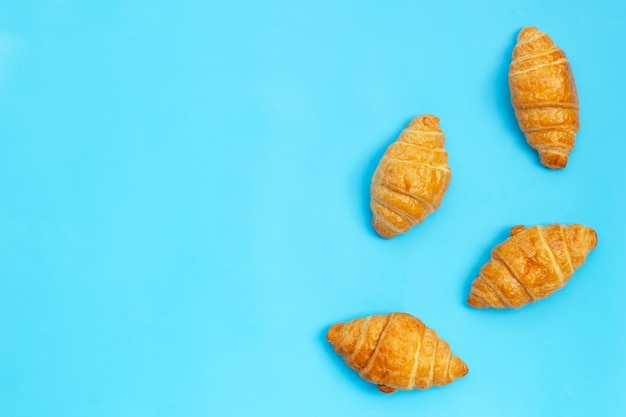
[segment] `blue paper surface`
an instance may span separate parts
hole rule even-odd
[[[2,0],[0,18],[0,416],[423,416],[625,416],[626,367],[624,242],[626,123],[624,115],[626,3],[614,0],[583,1],[359,2],[78,1]],[[446,387],[384,395],[346,366],[325,340],[325,332],[334,322],[390,311],[410,312],[435,329],[469,365],[469,375]],[[584,223],[598,231],[599,245],[565,288],[551,297],[516,311],[474,310],[464,303],[472,279],[511,226],[556,223]],[[567,168],[556,172],[543,167],[518,128],[509,99],[507,71],[518,30],[530,24],[548,33],[570,58],[579,93],[581,128]],[[382,153],[412,118],[425,112],[440,116],[453,177],[440,209],[408,233],[391,240],[380,239],[370,226],[369,182]]]

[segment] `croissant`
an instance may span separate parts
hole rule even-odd
[[[467,300],[468,304],[476,308],[518,308],[535,301],[545,298],[563,287],[573,275],[574,271],[584,263],[589,253],[597,246],[597,233],[591,228],[578,224],[570,225],[552,224],[547,226],[534,226],[527,229],[520,225],[512,228],[508,239],[494,248],[491,253],[491,259],[481,268],[479,276],[474,280]]]
[[[545,166],[554,169],[564,168],[575,143],[575,137],[579,129],[579,101],[572,71],[566,55],[552,40],[548,35],[533,27],[525,27],[519,33],[509,70],[509,83],[511,94],[511,99],[520,128],[524,133],[530,146],[538,151],[541,163]]]
[[[451,171],[448,165],[448,156],[444,148],[445,138],[439,126],[439,119],[432,115],[424,115],[414,118],[401,133],[398,138],[385,152],[372,178],[370,192],[370,206],[373,213],[372,224],[377,233],[383,237],[390,238],[407,231],[422,221],[439,207],[451,179]]]
[[[370,382],[378,385],[379,390],[384,393],[392,393],[397,390],[426,389],[434,385],[439,386],[448,384],[468,373],[468,367],[462,360],[453,354],[447,342],[438,336],[436,332],[428,327],[420,319],[405,313],[391,313],[387,315],[375,315],[364,318],[357,318],[349,322],[334,324],[327,333],[327,339],[336,351],[345,361],[347,365],[358,372],[361,377]]]

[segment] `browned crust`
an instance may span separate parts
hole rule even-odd
[[[372,178],[370,192],[370,206],[373,214],[372,225],[379,235],[388,239],[408,231],[415,225],[420,223],[440,206],[451,179],[451,173],[448,163],[447,153],[444,148],[445,138],[439,126],[439,119],[432,115],[422,115],[413,119],[396,140],[385,152]]]
[[[336,351],[350,367],[357,371],[362,378],[377,385],[382,392],[390,393],[396,390],[426,389],[435,385],[439,386],[448,384],[468,373],[467,365],[459,358],[453,354],[447,342],[439,337],[436,332],[414,316],[404,313],[391,313],[386,315],[376,315],[333,325],[327,333],[327,339]]]
[[[492,250],[491,259],[481,268],[479,276],[473,282],[467,301],[469,305],[478,308],[517,308],[547,297],[562,288],[586,259],[588,255],[597,245],[597,234],[593,229],[579,224],[568,225],[552,224],[544,227],[536,226],[528,228],[517,226],[511,229],[511,236]]]
[[[564,168],[575,143],[575,138],[579,128],[579,104],[577,91],[571,67],[566,55],[552,40],[548,35],[533,27],[525,27],[519,33],[517,43],[513,51],[509,72],[509,83],[512,104],[520,127],[524,133],[530,146],[537,150],[542,164],[553,169]]]

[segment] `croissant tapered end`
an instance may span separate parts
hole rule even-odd
[[[372,203],[371,206],[373,213],[372,225],[376,232],[383,238],[390,239],[396,236],[401,233],[398,229],[392,226],[386,218],[395,217],[392,211],[375,203]],[[403,221],[400,218],[399,221]]]
[[[482,297],[477,294],[472,290],[470,290],[470,293],[466,301],[467,301],[468,305],[469,305],[475,308],[481,309],[485,309],[490,307],[490,305],[485,301],[484,297]]]
[[[339,324],[335,324],[330,327],[327,333],[326,340],[332,344],[335,345],[341,337],[343,328],[343,323],[337,323]]]
[[[482,276],[478,276],[474,281],[470,290],[470,294],[468,295],[467,302],[472,307],[480,309],[493,308],[499,308],[514,307],[510,304],[507,304],[497,292],[487,282]]]
[[[332,325],[327,334],[327,338],[335,350],[351,368],[358,372],[361,377],[370,382],[376,384],[381,392],[391,393],[397,390],[426,389],[435,385],[440,386],[448,384],[468,373],[467,365],[459,358],[452,353],[449,344],[437,335],[435,331],[429,328],[419,319],[406,313],[391,313],[387,315],[377,315],[364,318],[358,318],[348,322]]]
[[[379,383],[378,388],[382,393],[389,394],[393,393],[397,390],[396,389]]]
[[[451,171],[448,165],[448,155],[444,148],[445,137],[439,126],[439,118],[433,115],[424,115],[414,118],[402,132],[398,138],[386,151],[373,175],[370,190],[370,206],[373,214],[372,224],[377,233],[384,238],[392,238],[409,230],[420,223],[440,206],[451,179]]]
[[[527,26],[522,29],[519,33],[517,39],[518,42],[524,42],[529,40],[535,37],[539,34],[544,34],[540,30],[535,27],[531,26]]]
[[[545,166],[552,169],[561,169],[566,167],[569,157],[568,153],[562,151],[554,150],[541,150],[539,152],[540,162]]]
[[[578,224],[576,224],[567,226],[565,235],[568,249],[569,249],[571,261],[574,268],[580,267],[585,261],[589,253],[596,248],[598,240],[597,234],[594,229]]]
[[[327,333],[327,340],[340,355],[343,355],[353,350],[357,340],[361,336],[358,327],[351,323],[338,323],[331,326]]]
[[[469,369],[466,363],[456,356],[452,355],[450,362],[449,369],[449,375],[452,381],[457,379],[463,377],[469,373]]]
[[[566,55],[553,41],[548,35],[534,27],[526,27],[520,31],[516,45],[513,51],[509,72],[509,85],[511,93],[511,102],[521,130],[523,131],[530,146],[537,150],[542,164],[550,169],[561,169],[566,167],[569,155],[575,144],[575,138],[580,126],[578,95],[572,71]]]
[[[589,253],[596,247],[598,239],[595,231],[591,228],[578,224],[568,225],[553,224],[545,226],[535,226],[527,228],[518,225],[511,230],[511,236],[492,250],[490,260],[481,268],[479,276],[473,281],[467,301],[470,306],[477,308],[518,308],[547,297],[565,286],[576,270],[583,265]]]
[[[429,115],[423,115],[416,117],[408,124],[407,129],[414,129],[422,131],[441,131],[439,124],[440,124],[440,120],[437,116],[428,114]]]
[[[327,341],[329,341],[337,353],[342,356],[348,365],[354,368],[361,369],[372,355],[377,343],[388,320],[388,315],[376,315],[364,318],[359,318],[343,323],[338,323],[331,326],[327,333]]]

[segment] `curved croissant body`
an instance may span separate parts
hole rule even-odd
[[[336,351],[350,367],[357,371],[361,377],[368,381],[378,385],[380,392],[391,393],[397,390],[426,389],[435,385],[439,386],[448,384],[468,373],[467,365],[452,353],[449,345],[419,319],[406,313],[391,313],[387,315],[376,315],[333,325],[327,333],[327,339]]]
[[[440,206],[445,192],[448,187],[451,177],[447,153],[444,148],[445,138],[439,126],[439,118],[431,115],[425,115],[414,118],[396,140],[385,152],[373,176],[370,191],[371,200],[370,205],[373,215],[372,225],[380,236],[390,238],[405,232],[423,220]]]
[[[564,168],[575,142],[575,137],[579,129],[579,105],[577,92],[570,64],[565,54],[551,39],[548,35],[533,27],[526,27],[519,33],[509,70],[509,83],[511,94],[511,99],[519,125],[530,145],[539,152],[541,163],[547,167],[554,169]]]
[[[584,263],[588,254],[597,246],[597,233],[591,228],[579,224],[569,225],[553,224],[544,227],[534,226],[527,229],[523,226],[517,226],[511,229],[511,237],[493,249],[491,253],[491,259],[481,268],[479,276],[473,281],[467,303],[477,308],[517,308],[546,297],[563,287],[573,275],[574,271]]]

